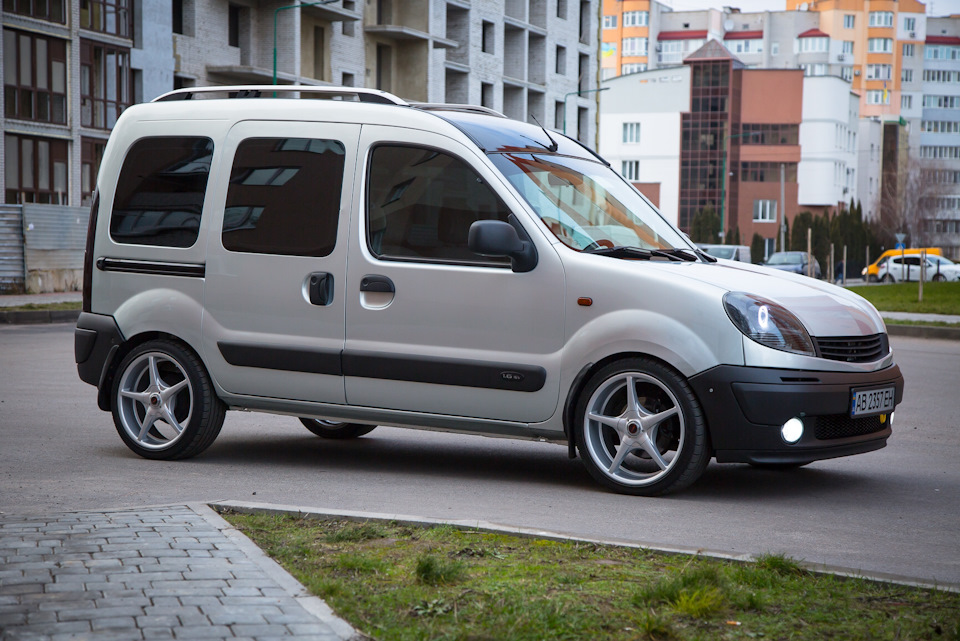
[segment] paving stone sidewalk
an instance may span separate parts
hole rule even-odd
[[[206,506],[190,505],[105,512],[77,512],[25,517],[0,513],[0,641],[80,640],[113,641],[164,639],[246,639],[262,641],[283,638],[341,641],[355,637],[355,630],[334,615],[321,600],[306,594],[304,587]]]

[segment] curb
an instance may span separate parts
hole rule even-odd
[[[226,500],[207,504],[212,511],[217,513],[229,510],[249,514],[288,514],[320,520],[328,518],[336,518],[354,521],[381,520],[413,525],[447,525],[460,529],[466,529],[561,541],[575,541],[635,548],[669,554],[700,556],[723,560],[752,563],[758,559],[754,554],[732,554],[721,551],[680,546],[670,547],[634,541],[573,536],[568,534],[538,529],[504,525],[480,520],[448,520],[407,515],[324,509],[320,508],[245,502]],[[960,592],[960,584],[936,582],[932,580],[881,572],[866,572],[856,568],[810,563],[799,560],[798,564],[811,572],[940,591]]]
[[[42,324],[76,322],[80,314],[80,310],[18,310],[14,311],[0,311],[0,324],[10,324],[14,325],[31,324]]]

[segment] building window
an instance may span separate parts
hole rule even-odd
[[[649,11],[628,11],[623,13],[623,27],[642,27],[648,25],[649,17]]]
[[[6,204],[38,203],[57,204],[67,204],[67,168],[68,146],[67,141],[6,134],[4,138],[5,179],[6,183],[5,200]]]
[[[806,37],[797,39],[797,53],[804,53],[827,52],[829,49],[829,38],[825,37]]]
[[[921,132],[937,133],[960,134],[960,121],[928,121],[924,120],[921,124]]]
[[[734,53],[742,54],[755,53],[762,53],[762,39],[744,39],[740,40],[735,40],[731,42],[734,49]]]
[[[639,160],[626,160],[622,162],[622,170],[621,172],[624,178],[629,181],[639,181]]]
[[[960,71],[940,70],[924,70],[923,75],[924,82],[955,84],[960,83]]]
[[[847,82],[851,82],[853,77],[853,68],[850,66],[842,66],[841,69],[841,78]]]
[[[228,46],[235,47],[239,47],[240,33],[240,23],[241,7],[233,4],[228,4]]]
[[[563,101],[555,101],[554,118],[554,129],[560,131],[565,130],[565,105]]]
[[[613,29],[617,28],[617,15],[604,15],[602,23],[604,29]]]
[[[924,95],[923,100],[923,108],[946,109],[960,109],[960,96],[938,95]]]
[[[855,25],[855,15],[850,14],[846,14],[843,18],[843,25],[845,29],[854,29]]]
[[[557,74],[564,75],[566,74],[566,48],[562,46],[556,46],[556,53],[555,70]]]
[[[909,83],[913,81],[913,69],[902,69],[901,74],[901,82],[905,83]]]
[[[854,41],[843,41],[842,46],[842,54],[854,54]]]
[[[495,47],[495,26],[494,22],[484,21],[482,23],[482,35],[481,48],[484,53],[494,53]]]
[[[66,124],[66,42],[59,39],[4,30],[4,117],[60,124]]]
[[[132,37],[132,13],[131,8],[132,0],[80,0],[80,21],[79,26],[84,29],[102,32],[123,37]]]
[[[916,32],[916,19],[911,17],[904,18],[904,30],[910,32]],[[910,36],[913,37],[913,34]]]
[[[3,11],[28,16],[39,19],[60,23],[62,24],[66,22],[66,8],[69,3],[65,0],[4,0],[3,5]]]
[[[642,37],[637,37],[633,38],[624,38],[622,41],[624,56],[646,56],[648,53],[648,38]]]
[[[621,74],[624,75],[646,71],[647,69],[647,63],[628,63],[621,66]]]
[[[568,13],[567,0],[557,0],[557,17],[563,19],[567,19]]]
[[[891,78],[892,66],[887,64],[868,64],[866,67],[866,80],[890,80]]]
[[[924,53],[925,59],[956,60],[960,59],[960,46],[952,45],[926,45],[924,48]]]
[[[81,189],[82,205],[88,205],[91,201],[92,195],[96,188],[96,183],[99,169],[106,143],[106,139],[94,139],[83,137],[81,141]]]
[[[753,201],[753,222],[775,222],[777,219],[777,200],[772,200],[757,199]]]
[[[741,127],[740,144],[747,145],[799,145],[799,125],[795,124],[743,124]]]
[[[868,53],[892,53],[893,49],[893,40],[890,38],[870,38],[868,41]]]
[[[901,95],[901,109],[912,109],[912,95]]]
[[[926,159],[960,159],[960,146],[921,146],[920,151],[920,157]]]
[[[886,89],[882,90],[867,90],[867,104],[876,105],[885,105],[890,104],[889,97],[889,92]]]
[[[873,11],[869,13],[869,27],[893,27],[893,12],[883,11]]]
[[[780,162],[741,162],[741,181],[746,182],[780,182]],[[792,183],[797,182],[797,163],[783,163],[785,166],[785,181]]]
[[[915,45],[912,43],[904,43],[902,46],[902,53],[903,57],[913,57],[915,54]]]
[[[775,42],[771,44],[771,55],[775,55],[773,56],[779,55],[779,42]]]
[[[80,90],[81,94],[81,124],[86,127],[105,129],[111,129],[122,111],[131,104],[130,88],[131,84],[131,74],[129,60],[129,50],[89,41],[81,40]]]
[[[640,122],[625,122],[623,125],[623,132],[622,141],[625,143],[640,143]]]
[[[494,86],[490,83],[481,83],[481,106],[489,108],[494,108]]]

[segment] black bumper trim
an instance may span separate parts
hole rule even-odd
[[[104,375],[119,347],[125,340],[113,317],[86,312],[81,312],[78,318],[75,333],[75,358],[80,379],[91,385],[99,387],[104,379]]]
[[[705,410],[712,444],[718,462],[801,463],[870,451],[883,447],[891,432],[889,424],[881,431],[843,438],[819,441],[814,434],[815,417],[849,414],[851,389],[894,385],[896,405],[903,400],[904,380],[897,365],[879,371],[853,373],[791,370],[734,366],[718,366],[691,378],[690,383]],[[800,417],[805,425],[803,437],[795,444],[788,444],[780,437],[780,426],[791,417]]]

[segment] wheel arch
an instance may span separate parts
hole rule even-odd
[[[671,370],[679,376],[682,380],[687,381],[688,377],[666,360],[653,354],[639,351],[612,353],[594,362],[588,363],[577,374],[568,390],[564,403],[562,417],[563,427],[568,446],[568,456],[572,459],[577,457],[576,448],[577,433],[576,408],[579,399],[587,383],[595,373],[612,363],[633,358],[644,358],[655,362]],[[704,413],[703,417],[706,425],[708,438],[710,433],[708,416]],[[702,402],[691,385],[691,391],[702,408]]]
[[[169,333],[158,331],[145,331],[131,337],[119,345],[105,365],[104,370],[98,390],[98,407],[104,411],[111,411],[112,394],[113,384],[120,364],[127,355],[142,344],[154,340],[168,340],[176,343],[191,352],[206,366],[197,349],[181,338]]]

